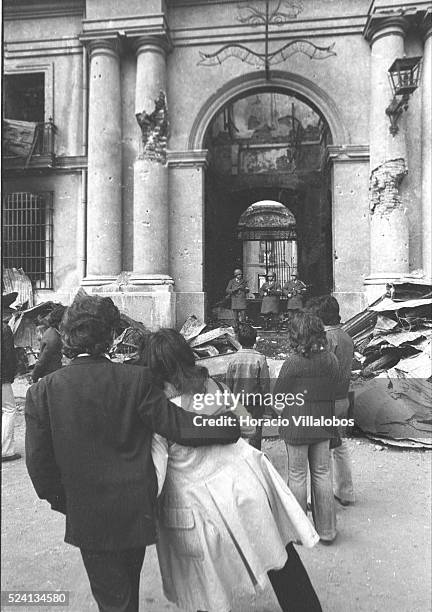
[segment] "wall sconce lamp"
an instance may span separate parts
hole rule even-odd
[[[389,131],[394,136],[398,133],[399,129],[397,125],[399,118],[404,110],[408,109],[409,96],[414,92],[418,85],[420,70],[420,64],[421,56],[415,57],[406,57],[396,59],[388,70],[389,79],[393,94],[393,98],[390,104],[385,111],[390,120],[390,126]]]

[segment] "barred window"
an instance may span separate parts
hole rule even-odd
[[[36,193],[20,192],[6,195],[3,202],[2,224],[3,240],[3,268],[22,268],[32,282],[34,289],[53,289],[53,194],[49,192]]]

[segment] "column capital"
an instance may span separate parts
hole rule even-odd
[[[147,52],[159,53],[165,57],[172,49],[172,44],[168,34],[158,36],[154,35],[145,35],[134,37],[132,40],[133,47],[137,56],[142,53]]]
[[[377,13],[369,16],[365,27],[363,33],[364,38],[368,41],[371,46],[380,38],[391,35],[398,35],[404,37],[409,27],[409,20],[403,15],[401,11],[396,11],[391,15]]]
[[[208,166],[208,152],[207,148],[202,150],[171,151],[168,151],[167,158],[167,163],[169,168],[202,168],[206,169]]]
[[[424,15],[420,26],[423,37],[424,43],[432,34],[432,9],[428,9],[425,13]]]
[[[119,37],[102,38],[102,37],[88,39],[83,37],[79,38],[86,46],[88,50],[90,59],[98,55],[108,55],[117,59],[118,59],[121,51],[121,45]]]

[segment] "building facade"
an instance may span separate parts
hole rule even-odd
[[[346,319],[382,293],[386,282],[411,275],[431,277],[431,2],[384,0],[285,0],[76,0],[54,1],[4,0],[4,51],[3,116],[12,145],[3,149],[3,266],[23,268],[35,285],[37,300],[57,299],[67,304],[81,285],[89,292],[103,291],[132,316],[151,326],[181,324],[191,313],[203,317],[208,304],[222,298],[224,286],[243,257],[236,227],[243,212],[256,201],[269,200],[284,204],[296,218],[298,273],[316,292],[334,291]],[[388,109],[393,96],[388,72],[396,58],[420,58],[420,79],[392,129]]]

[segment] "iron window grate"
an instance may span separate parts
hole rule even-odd
[[[2,227],[3,249],[3,268],[22,268],[32,282],[34,289],[53,289],[53,192],[34,193],[22,192],[17,192],[6,195],[3,202]]]

